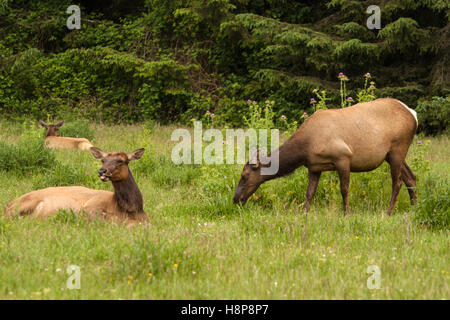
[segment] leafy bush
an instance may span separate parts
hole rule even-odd
[[[242,126],[247,97],[260,101],[275,101],[273,108],[276,117],[283,115],[298,122],[303,113],[313,111],[309,102],[313,89],[326,90],[332,104],[337,104],[340,92],[335,75],[341,70],[351,77],[368,69],[377,71],[378,96],[390,96],[401,100],[414,108],[421,98],[447,94],[450,76],[445,71],[445,63],[448,59],[448,21],[450,5],[444,0],[421,0],[383,1],[379,3],[383,14],[383,27],[381,31],[368,30],[365,24],[367,17],[364,2],[352,0],[290,1],[282,0],[253,1],[243,0],[172,0],[111,1],[107,6],[80,0],[83,17],[81,30],[69,30],[64,27],[67,17],[64,13],[70,1],[38,0],[3,1],[0,12],[0,112],[10,119],[22,120],[29,116],[35,120],[47,115],[64,119],[66,115],[102,121],[132,123],[152,119],[163,123],[179,121],[189,124],[192,118],[200,119],[208,109],[223,126]],[[343,107],[358,101],[369,101],[374,96],[367,87],[364,96],[356,96],[358,83],[350,81],[345,86],[355,99],[340,101]]]
[[[450,226],[450,200],[449,196],[450,192],[450,182],[448,179],[444,179],[438,175],[428,175],[420,188],[419,203],[414,209],[413,218],[418,224],[437,230],[447,230]]]
[[[450,121],[450,94],[446,97],[433,97],[431,101],[420,101],[416,110],[418,113],[419,129],[427,134],[438,134],[447,131]]]
[[[71,49],[61,53],[43,57],[32,51],[24,56],[15,69],[10,87],[19,86],[20,94],[14,101],[5,100],[5,112],[16,114],[25,114],[38,118],[48,115],[61,117],[66,113],[80,115],[84,117],[111,122],[129,122],[153,119],[164,121],[179,119],[180,115],[187,110],[187,104],[191,95],[186,77],[186,73],[190,66],[184,66],[168,58],[155,61],[145,61],[130,54],[118,52],[108,48],[96,48],[88,49]],[[95,97],[97,103],[86,109],[82,105]],[[28,103],[19,102],[24,100]]]

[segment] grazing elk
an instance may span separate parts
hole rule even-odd
[[[245,203],[261,184],[269,180],[287,175],[293,172],[300,166],[305,165],[308,170],[308,186],[303,210],[307,212],[319,182],[321,171],[337,171],[340,179],[340,188],[343,199],[345,214],[349,209],[348,194],[350,178],[350,172],[365,172],[374,170],[385,161],[389,162],[392,181],[392,195],[387,213],[390,215],[397,200],[402,181],[406,184],[412,205],[416,202],[417,194],[415,189],[416,183],[416,177],[405,161],[408,150],[416,131],[418,125],[416,112],[398,100],[390,98],[384,98],[340,109],[319,110],[309,117],[285,143],[271,154],[271,158],[279,160],[279,171],[274,175],[261,175],[260,171],[262,166],[269,166],[261,163],[259,156],[254,164],[248,163],[244,166],[242,174],[234,196],[234,202]]]
[[[47,217],[55,214],[60,210],[72,210],[75,212],[85,212],[90,216],[99,216],[113,221],[120,222],[127,221],[129,225],[135,224],[137,222],[144,222],[149,220],[143,209],[143,200],[142,195],[129,169],[128,165],[130,161],[140,159],[146,149],[139,149],[128,154],[120,152],[110,153],[105,153],[98,148],[92,147],[91,151],[94,157],[101,160],[103,164],[101,168],[98,172],[99,178],[103,181],[111,181],[114,188],[114,192],[90,189],[82,186],[54,187],[33,191],[22,196],[12,201],[5,207],[5,216],[24,215],[32,215],[36,217]]]
[[[93,147],[92,143],[88,140],[84,138],[59,137],[59,128],[64,124],[64,120],[60,122],[55,125],[51,124],[47,125],[44,121],[40,120],[39,122],[46,130],[45,144],[50,148],[59,149],[73,149],[88,150]]]

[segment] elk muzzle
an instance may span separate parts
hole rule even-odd
[[[109,181],[111,176],[107,174],[107,170],[103,168],[101,168],[100,170],[99,168],[98,174],[99,178],[103,181]]]

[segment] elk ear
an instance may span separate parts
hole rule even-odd
[[[47,129],[48,129],[48,125],[44,122],[45,121],[39,120],[40,125]]]
[[[59,128],[64,124],[64,120],[60,122],[55,125],[55,127]]]
[[[251,166],[253,170],[255,170],[259,168],[261,164],[260,160],[258,159],[256,164],[252,164]]]
[[[91,147],[90,150],[93,155],[96,159],[101,159],[105,157],[106,153],[105,153],[99,149],[95,147]]]
[[[251,152],[249,163],[250,164],[252,169],[256,170],[260,165],[259,153],[259,149],[253,149]]]
[[[144,153],[145,152],[145,148],[140,148],[128,154],[127,154],[129,161],[136,160],[140,159]]]

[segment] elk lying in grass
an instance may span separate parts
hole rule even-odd
[[[60,210],[72,210],[75,212],[85,212],[90,216],[100,216],[113,221],[120,222],[126,221],[131,225],[137,222],[144,222],[149,220],[143,209],[143,200],[142,195],[129,169],[128,165],[130,161],[140,159],[146,149],[139,149],[128,154],[120,152],[110,153],[105,153],[98,148],[92,147],[90,150],[95,158],[100,159],[103,163],[102,167],[98,172],[99,178],[103,181],[111,181],[114,188],[114,193],[109,191],[89,189],[81,186],[59,187],[54,187],[33,191],[22,196],[10,202],[5,209],[5,216],[24,215],[32,215],[36,217],[47,217],[55,214]]]
[[[47,125],[44,121],[40,120],[39,122],[46,130],[45,144],[50,148],[59,149],[73,149],[88,150],[93,147],[92,143],[88,140],[84,138],[59,137],[59,128],[64,124],[64,120],[60,122],[55,125],[51,124]]]
[[[416,183],[416,177],[405,161],[408,150],[416,131],[418,123],[415,111],[396,99],[384,98],[341,109],[319,110],[309,117],[287,141],[270,155],[272,159],[279,159],[279,169],[276,175],[261,175],[260,171],[262,166],[267,166],[258,159],[255,164],[247,163],[244,167],[234,198],[235,203],[245,203],[261,184],[269,180],[290,174],[303,165],[307,167],[309,181],[303,210],[307,212],[319,182],[321,171],[337,171],[340,179],[340,188],[343,199],[345,214],[349,209],[348,194],[350,178],[350,172],[361,172],[372,171],[381,165],[383,161],[387,161],[390,166],[392,182],[392,194],[388,210],[390,216],[397,199],[402,182],[406,184],[412,205],[416,202],[417,196],[415,189]]]

